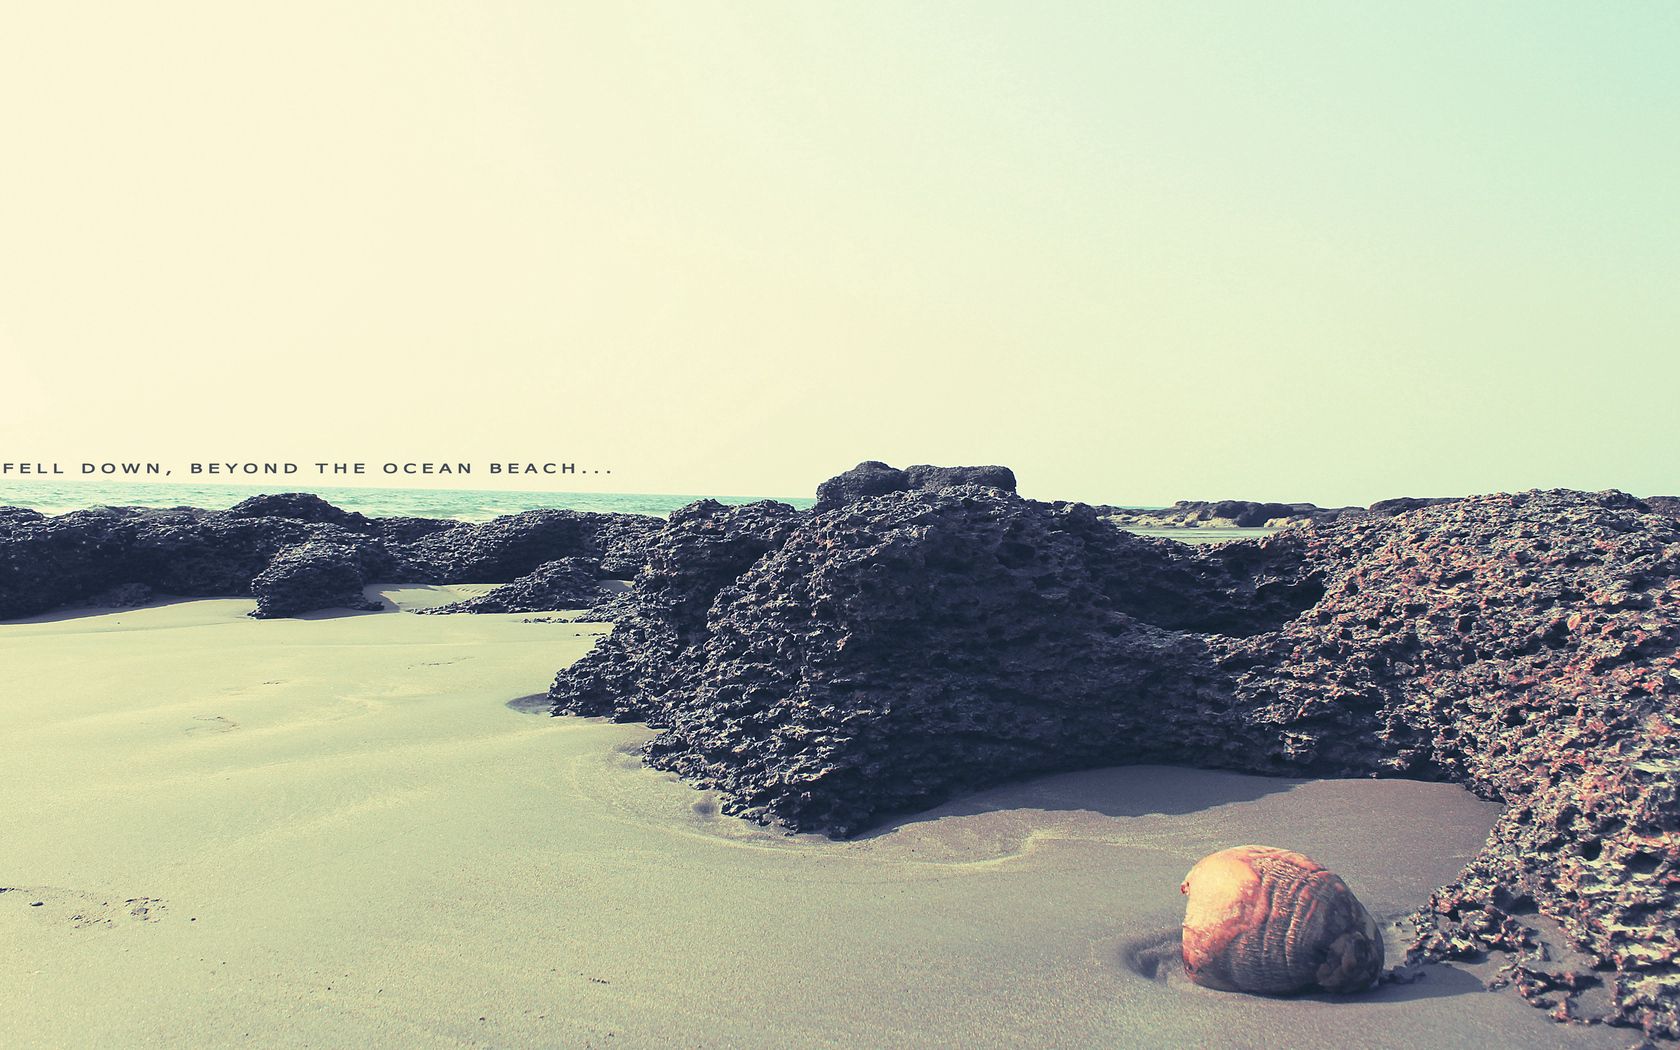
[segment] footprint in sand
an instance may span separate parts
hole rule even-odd
[[[161,921],[167,906],[163,900],[148,897],[124,898],[103,896],[55,887],[0,887],[0,906],[22,907],[45,921],[66,923],[77,928],[113,927],[121,923],[151,923]]]
[[[184,732],[187,735],[195,735],[207,733],[226,733],[238,728],[238,724],[223,716],[212,716],[210,717],[198,717],[194,720],[202,724],[187,728]]]

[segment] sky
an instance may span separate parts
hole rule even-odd
[[[1553,487],[1680,493],[1680,7],[1664,3],[959,3],[159,2],[143,5],[0,2],[0,461],[282,461],[560,461],[609,471],[564,486],[616,491],[797,495],[859,461],[1010,464],[1028,496],[1138,505],[1220,497],[1362,505],[1381,498]]]

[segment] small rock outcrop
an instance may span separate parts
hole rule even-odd
[[[936,491],[968,485],[986,486],[1012,492],[1016,491],[1016,479],[1011,469],[1001,466],[950,466],[914,465],[901,470],[878,461],[866,461],[851,469],[824,482],[817,488],[817,502],[814,509],[819,512],[834,509],[859,499],[901,491]]]
[[[383,603],[364,597],[365,576],[360,553],[356,547],[316,540],[283,549],[251,582],[251,590],[257,600],[257,608],[250,615],[259,618],[289,617],[312,611],[334,608],[369,611],[383,608]]]
[[[1400,497],[1376,501],[1368,509],[1370,514],[1378,516],[1391,516],[1423,508],[1457,502],[1459,497],[1437,497],[1429,498]]]
[[[336,524],[360,531],[369,526],[369,519],[358,513],[346,511],[311,493],[282,493],[278,494],[263,494],[246,499],[227,510],[227,516],[235,518],[285,518],[307,522]]]
[[[1671,518],[1680,519],[1680,496],[1646,496],[1643,501],[1653,512],[1665,515]]]
[[[547,562],[514,581],[480,596],[463,601],[415,611],[426,614],[531,612],[590,608],[603,596],[599,563],[586,558],[564,558]]]
[[[599,565],[604,576],[619,578],[635,575],[644,559],[646,542],[661,524],[658,519],[645,516],[542,509],[504,516],[479,524],[458,523],[454,527],[423,533],[395,547],[403,577],[435,583],[503,582],[514,580],[547,562],[564,558],[583,558]]]

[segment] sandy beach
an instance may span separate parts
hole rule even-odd
[[[607,627],[597,624],[527,621],[531,615],[414,616],[395,611],[255,621],[250,600],[225,599],[65,614],[0,625],[0,752],[7,803],[0,812],[0,977],[10,992],[0,1031],[4,1047],[191,1046],[637,1047],[954,1046],[1628,1047],[1632,1032],[1556,1025],[1512,995],[1483,992],[1478,975],[1450,965],[1354,999],[1268,999],[1201,990],[1178,977],[1172,943],[1183,908],[1178,883],[1195,859],[1224,846],[1262,841],[1306,851],[1341,873],[1380,920],[1407,913],[1479,849],[1499,809],[1454,786],[1397,781],[1297,781],[1158,767],[1094,770],[999,788],[895,821],[853,842],[787,835],[719,815],[714,797],[639,764],[645,728],[519,710]],[[402,609],[442,603],[486,588],[368,588]]]

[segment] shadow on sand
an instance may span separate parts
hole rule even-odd
[[[547,693],[537,693],[520,697],[507,701],[505,706],[511,710],[520,713],[546,716],[551,714],[551,701]]]
[[[0,620],[0,626],[15,625],[48,624],[77,620],[88,617],[154,609],[191,602],[206,600],[200,597],[153,594],[142,601],[117,604],[73,604],[30,616]]]
[[[1252,801],[1308,783],[1306,779],[1254,776],[1222,771],[1169,766],[1139,765],[1087,770],[1041,777],[993,788],[958,798],[927,810],[893,816],[856,838],[864,840],[892,834],[909,826],[952,816],[969,816],[1008,810],[1091,812],[1112,817],[1189,814],[1229,804]]]

